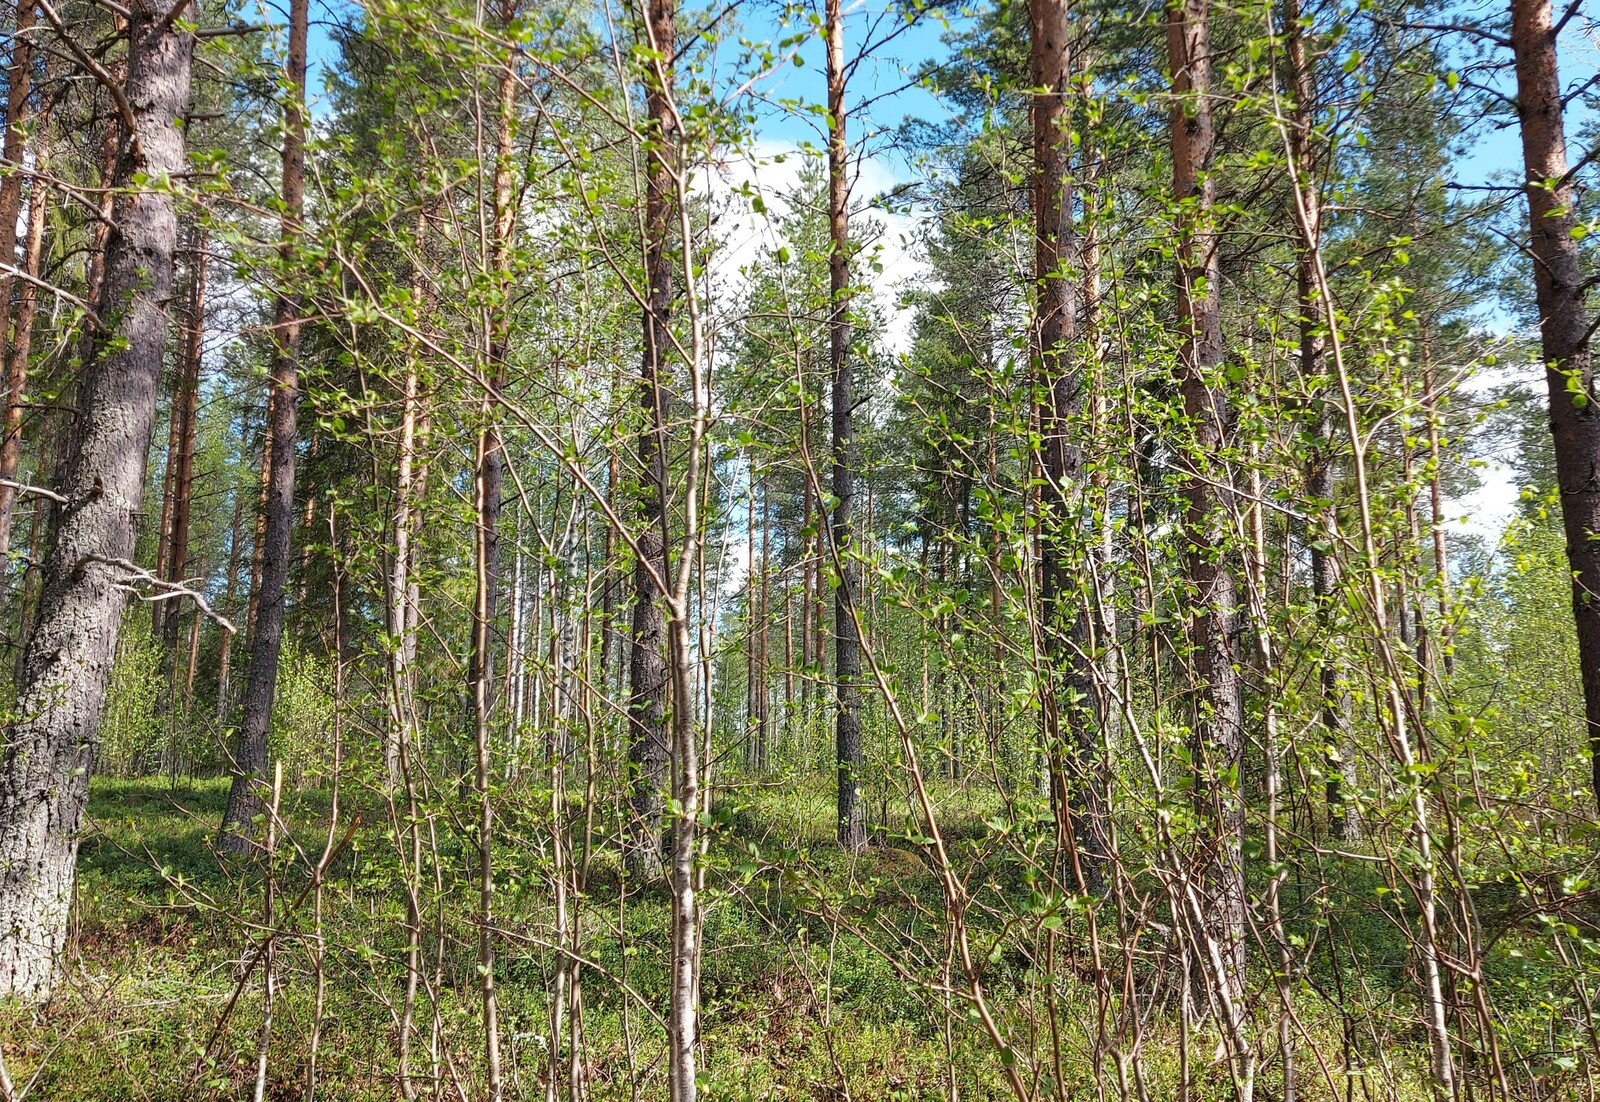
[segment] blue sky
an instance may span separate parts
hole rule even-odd
[[[927,14],[884,49],[880,49],[853,74],[849,95],[853,105],[874,101],[864,113],[853,107],[853,139],[893,128],[910,116],[938,121],[950,117],[947,105],[937,96],[918,86],[906,87],[921,64],[946,58],[949,52],[942,39],[949,27],[968,23],[960,8],[952,6]],[[771,108],[762,112],[756,134],[763,143],[820,144],[820,116],[779,109],[774,101],[785,97],[819,104],[826,98],[820,39],[810,35],[800,50],[802,65],[784,67],[759,85]],[[1485,183],[1498,174],[1516,171],[1521,156],[1515,127],[1478,127],[1473,147],[1457,168],[1462,183]],[[359,7],[350,0],[313,0],[311,44],[313,96],[321,84],[316,70],[331,68],[338,61],[329,25],[350,18]],[[784,39],[804,28],[801,20],[780,21],[780,7],[769,0],[744,0],[737,14],[744,37],[757,41]],[[1600,51],[1579,20],[1574,21],[1562,38],[1563,77],[1574,85],[1600,67]],[[896,21],[870,26],[886,10],[883,1],[845,0],[847,52],[853,54],[870,28],[880,35]],[[883,150],[881,138],[866,153],[889,160],[894,177],[909,176],[910,169],[896,152]],[[269,0],[267,18],[278,23],[287,17],[281,0]],[[1574,131],[1583,118],[1581,106],[1574,104],[1568,128]],[[1468,25],[1476,21],[1473,7],[1460,13]]]
[[[852,105],[851,134],[859,159],[858,199],[913,179],[916,171],[885,139],[907,116],[936,121],[950,118],[949,108],[936,96],[914,84],[913,75],[927,61],[947,58],[949,50],[942,40],[951,24],[960,26],[964,18],[957,7],[926,16],[859,65],[852,77],[847,97]],[[738,173],[764,189],[769,198],[791,185],[798,174],[798,158],[774,165],[772,156],[808,144],[821,147],[823,117],[816,113],[780,107],[783,99],[818,105],[825,100],[822,43],[814,33],[799,46],[800,65],[786,65],[758,85],[765,104],[755,130],[757,162]],[[1471,145],[1455,167],[1456,180],[1466,185],[1513,181],[1520,175],[1520,145],[1516,126],[1475,126]],[[1484,487],[1458,503],[1462,515],[1470,517],[1470,530],[1494,536],[1511,513],[1517,492],[1506,469],[1492,465],[1484,471]],[[893,306],[895,284],[916,277],[920,269],[914,245],[916,215],[886,217],[884,305]],[[739,12],[742,36],[753,41],[779,41],[805,29],[804,18],[781,21],[781,6],[768,0],[744,0]],[[314,71],[337,63],[328,22],[348,18],[356,6],[349,0],[313,0],[311,47],[313,96],[322,83]],[[1575,19],[1561,40],[1564,83],[1573,87],[1600,68],[1600,53],[1589,27]],[[874,23],[885,10],[883,0],[845,0],[847,55],[854,57],[871,29],[876,39],[895,24],[892,19]],[[1452,10],[1452,17],[1469,26],[1504,11],[1503,0],[1469,1]],[[752,226],[729,262],[744,263],[771,235]],[[1580,105],[1573,105],[1568,120],[1569,143],[1587,119]],[[891,320],[891,344],[902,345],[907,336],[907,318]],[[1507,325],[1505,310],[1486,313],[1491,325]],[[273,0],[267,19],[280,22],[285,16]],[[1511,79],[1508,70],[1500,75],[1502,91]]]

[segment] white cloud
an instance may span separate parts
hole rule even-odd
[[[798,190],[804,168],[819,156],[791,144],[763,138],[746,151],[705,171],[713,201],[722,212],[714,231],[720,241],[709,277],[717,294],[739,293],[749,282],[744,270],[752,268],[763,254],[792,243],[783,239],[781,222],[791,211],[789,199]],[[927,216],[917,211],[906,213],[861,208],[872,200],[912,181],[912,176],[897,170],[887,156],[870,155],[852,162],[852,205],[857,226],[870,219],[883,226],[870,257],[882,267],[882,273],[863,268],[855,278],[871,285],[873,299],[886,321],[885,339],[891,353],[907,352],[911,342],[912,311],[899,307],[900,292],[906,284],[924,277],[929,269],[917,250],[917,235]],[[766,212],[757,212],[741,193],[746,188],[759,199]]]

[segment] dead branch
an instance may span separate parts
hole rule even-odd
[[[9,480],[0,479],[0,486],[8,487],[22,494],[44,497],[59,504],[66,504],[67,500],[64,496],[45,488]]]
[[[199,611],[215,622],[230,634],[237,634],[237,628],[229,619],[212,608],[204,594],[181,583],[161,580],[149,571],[126,559],[89,555],[80,560],[80,565],[95,561],[128,572],[128,576],[117,580],[117,586],[135,594],[142,601],[155,602],[186,597],[193,599]],[[136,587],[140,584],[149,586],[157,592],[147,594]]]

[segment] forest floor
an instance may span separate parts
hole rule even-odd
[[[0,1045],[22,1098],[97,1101],[250,1098],[262,1050],[264,930],[281,929],[270,954],[276,988],[265,1058],[267,1099],[305,1099],[318,1001],[318,947],[323,945],[315,1096],[331,1100],[401,1098],[397,1051],[406,975],[406,898],[386,809],[375,801],[318,892],[302,898],[327,833],[329,793],[311,789],[284,800],[292,841],[274,879],[275,917],[267,922],[260,866],[219,861],[209,846],[226,797],[226,781],[106,780],[94,784],[83,844],[67,981],[43,1013],[0,1011]],[[967,1007],[940,994],[942,961],[949,959],[938,879],[908,843],[879,845],[853,861],[831,846],[832,791],[820,776],[814,785],[775,786],[721,808],[707,872],[702,1001],[703,1099],[948,1099],[979,1099],[1011,1097],[999,1059]],[[582,1076],[593,1099],[665,1097],[664,1036],[669,900],[660,886],[620,896],[615,858],[594,861],[578,917],[583,961]],[[419,1097],[477,1097],[482,1062],[471,841],[442,815],[435,831],[442,896],[430,894],[413,1064]],[[497,862],[498,985],[509,1099],[543,1098],[550,1074],[550,994],[556,987],[548,832],[508,814]],[[987,989],[1007,1024],[1039,1046],[1049,1030],[1047,991],[1054,988],[1065,1098],[1083,1097],[1097,1074],[1109,1091],[1113,1068],[1092,1058],[1094,1009],[1086,985],[1045,983],[1026,946],[978,937]],[[947,839],[968,864],[961,872],[1016,902],[1031,889],[1002,871],[979,869],[996,854],[981,847],[994,800],[950,785],[940,794]],[[1148,1098],[1175,1097],[1179,1038],[1169,1005],[1148,1018],[1140,1065]],[[1193,1098],[1226,1096],[1226,1065],[1210,1058],[1216,1039],[1199,1036]],[[1085,965],[1064,949],[1053,970],[1059,978]],[[1403,1044],[1385,1058],[1405,1064]],[[563,1065],[557,1097],[567,1097]]]

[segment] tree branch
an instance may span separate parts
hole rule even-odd
[[[195,31],[195,37],[202,40],[231,36],[241,36],[265,31],[282,29],[282,24],[276,24],[258,23],[260,24],[235,24],[211,28],[202,29]]]
[[[9,480],[0,479],[0,486],[11,488],[19,493],[43,497],[60,504],[66,504],[68,499],[53,491],[45,488]]]
[[[1404,25],[1410,29],[1460,34],[1478,37],[1492,42],[1510,50],[1512,44],[1509,38],[1473,25],[1460,24],[1408,23]]]
[[[1600,82],[1600,72],[1597,72],[1581,84],[1561,97],[1560,102],[1563,109],[1575,99],[1583,95]]]
[[[1582,9],[1583,0],[1573,0],[1562,15],[1554,24],[1552,30],[1552,35],[1559,36],[1573,17]]]
[[[215,622],[231,635],[238,632],[231,620],[214,610],[202,593],[180,583],[163,581],[149,571],[126,559],[87,555],[82,558],[79,565],[95,562],[114,567],[128,572],[128,576],[117,580],[116,587],[132,592],[144,601],[152,603],[177,598],[189,597],[194,600],[199,611]],[[148,596],[138,590],[135,583],[147,585],[158,591]]]
[[[94,330],[99,331],[103,328],[97,314],[86,301],[29,273],[10,264],[0,261],[0,272],[22,280],[58,297],[65,299],[84,310],[87,318]]]
[[[119,82],[98,62],[84,50],[77,40],[67,29],[58,14],[47,0],[34,0],[36,7],[54,27],[68,48],[108,91],[117,106],[120,117],[130,137],[136,140],[136,125],[134,113]]]

